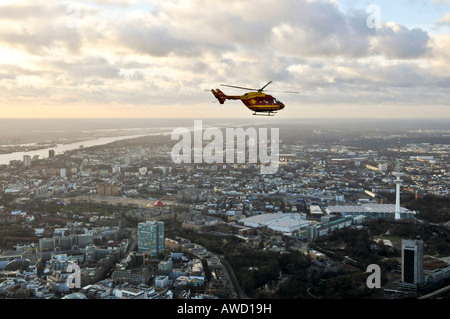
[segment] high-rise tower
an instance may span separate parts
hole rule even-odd
[[[402,282],[409,284],[419,284],[423,283],[424,279],[423,266],[423,241],[419,240],[402,240]]]
[[[23,158],[23,163],[25,167],[27,167],[31,166],[31,156],[29,155],[24,155]]]
[[[164,250],[164,223],[155,221],[147,221],[145,222],[138,223],[138,252],[142,252],[150,254],[153,256],[158,256],[156,255]]]
[[[397,162],[396,167],[397,171],[392,173],[397,178],[393,181],[396,185],[396,195],[395,214],[395,219],[397,220],[401,219],[400,210],[400,186],[401,186],[403,182],[402,178],[404,175],[401,171],[400,150],[400,137],[398,140],[398,147]]]

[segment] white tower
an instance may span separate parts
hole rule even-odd
[[[395,215],[395,219],[397,220],[401,219],[400,210],[400,185],[401,187],[403,180],[400,178],[404,175],[401,171],[400,152],[400,139],[399,137],[398,144],[398,148],[397,163],[396,168],[397,166],[397,172],[393,172],[393,175],[397,177],[394,181],[396,185],[396,196]]]

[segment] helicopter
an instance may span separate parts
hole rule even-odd
[[[212,89],[211,91],[221,105],[227,100],[241,100],[246,107],[252,111],[254,111],[253,115],[258,115],[273,116],[279,111],[285,108],[285,106],[281,101],[270,95],[263,93],[266,87],[274,81],[270,81],[265,85],[259,89],[246,88],[244,87],[221,84],[223,86],[253,91],[253,92],[246,93],[243,95],[227,95],[219,89]],[[301,92],[285,91],[275,91],[274,92],[295,93],[299,93]]]

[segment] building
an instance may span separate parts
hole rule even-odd
[[[268,214],[262,214],[256,215],[246,218],[239,220],[247,227],[251,227],[255,228],[262,227],[266,227],[275,231],[286,233],[291,233],[297,231],[302,228],[306,228],[310,222],[305,220],[305,216],[301,214],[291,213],[293,214],[286,214],[270,213]]]
[[[310,208],[310,213],[312,216],[323,215],[323,213],[320,207],[321,206],[315,205],[311,205]]]
[[[102,248],[97,247],[93,244],[89,244],[84,248],[84,252],[86,257],[86,261],[89,262],[96,262],[100,260],[109,257],[112,253],[112,249]]]
[[[155,278],[155,286],[158,287],[165,287],[170,285],[169,277],[166,275],[160,275]]]
[[[388,163],[379,163],[378,166],[378,171],[382,172],[386,172],[388,167],[387,164]]]
[[[113,166],[112,169],[112,173],[115,174],[119,174],[121,171],[121,167],[116,165],[117,166]]]
[[[27,167],[31,166],[31,156],[27,155],[24,155],[23,158],[23,163],[25,167]]]
[[[37,187],[34,192],[34,196],[37,198],[41,197],[45,197],[48,196],[49,192],[48,191],[47,186],[39,186],[41,187]]]
[[[342,205],[328,206],[325,210],[327,214],[332,214],[344,216],[350,216],[355,217],[360,215],[364,216],[368,218],[386,218],[395,219],[396,215],[396,205],[392,204],[362,204],[360,205]],[[416,211],[411,211],[403,207],[399,207],[399,213],[402,219],[414,218],[416,215]]]
[[[447,267],[435,269],[431,271],[428,272],[428,282],[433,283],[439,283],[446,279],[450,277],[450,265],[447,266]]]
[[[423,262],[423,241],[419,240],[402,240],[402,275],[401,279],[402,283],[417,285],[421,285],[424,281]]]
[[[127,283],[132,285],[149,284],[151,280],[151,272],[150,268],[144,267],[137,267],[139,268],[121,269],[115,269],[110,278],[121,283]]]
[[[77,243],[79,248],[85,248],[85,247],[94,243],[93,239],[93,235],[89,234],[79,234],[81,235],[77,235]]]
[[[82,293],[89,298],[100,299],[104,299],[104,298],[112,295],[112,291],[113,289],[109,287],[105,287],[97,284],[93,285],[89,285],[84,286],[81,290],[81,294]]]
[[[166,271],[171,271],[172,269],[172,260],[169,260],[165,261],[161,261],[158,265],[158,270],[161,271],[165,272]]]
[[[55,251],[56,247],[56,239],[54,238],[41,238],[39,241],[39,249],[42,251]]]
[[[164,250],[164,223],[155,221],[148,221],[144,222],[138,223],[138,252],[150,253],[153,256],[158,256],[156,255]]]
[[[101,184],[97,184],[97,194],[107,196],[118,196],[118,185],[99,183]]]
[[[321,222],[313,224],[309,226],[305,229],[298,233],[302,237],[306,238],[309,242],[317,238],[328,234],[336,230],[341,228],[348,227],[355,223],[355,217],[342,217],[338,218],[330,216],[325,216],[321,218]]]
[[[16,260],[20,260],[24,258],[23,257],[21,253],[20,255],[10,255],[6,256],[4,255],[0,256],[0,270],[3,270],[7,265]]]
[[[55,151],[53,150],[49,150],[49,158],[54,158],[55,156]]]

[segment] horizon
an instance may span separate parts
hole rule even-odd
[[[143,132],[149,129],[156,129],[182,127],[192,127],[195,120],[200,120],[209,127],[214,126],[223,127],[254,126],[278,127],[283,130],[289,130],[298,125],[306,129],[318,129],[322,130],[343,128],[371,131],[394,130],[411,130],[420,129],[446,132],[450,131],[448,127],[448,119],[444,118],[322,118],[293,118],[287,119],[275,118],[257,117],[251,120],[247,118],[126,118],[8,118],[0,118],[0,132],[3,138],[17,136],[34,132],[43,134],[50,132],[54,134],[68,132],[83,131],[87,132],[108,130],[113,131],[130,130]]]
[[[153,117],[0,117],[0,120],[191,120],[195,119],[206,120],[246,120],[253,119],[253,117],[202,117],[204,118],[196,117],[159,117],[161,118]],[[292,117],[285,119],[286,118],[279,119],[284,121],[288,120],[365,120],[403,120],[407,121],[420,120],[440,120],[444,121],[450,119],[450,117],[386,117],[299,117],[293,118]],[[275,122],[278,120],[275,116],[272,120]],[[268,120],[265,118],[261,118],[260,121]]]

